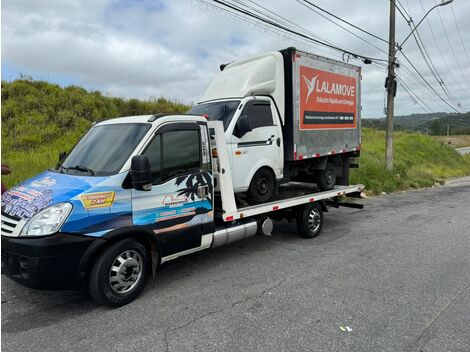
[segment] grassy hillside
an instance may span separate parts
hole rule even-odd
[[[463,157],[458,155],[453,148],[429,136],[408,132],[395,132],[394,137],[394,169],[391,173],[384,169],[385,139],[385,132],[373,129],[364,128],[363,133],[361,155],[359,162],[360,168],[352,171],[351,183],[363,183],[371,193],[389,192],[411,188],[416,188],[432,186],[436,182],[443,183],[446,178],[470,175],[470,157]]]
[[[2,107],[1,111],[2,125],[2,139],[1,143],[2,151],[2,163],[8,164],[13,170],[12,174],[4,178],[4,183],[9,186],[16,184],[42,171],[55,165],[60,151],[69,151],[82,135],[86,132],[93,122],[116,117],[163,112],[185,112],[190,108],[182,104],[161,98],[145,101],[141,101],[134,99],[127,100],[120,98],[108,97],[99,92],[90,92],[82,88],[74,86],[63,88],[57,85],[42,81],[21,80],[10,82],[2,81]]]
[[[149,101],[129,100],[105,96],[98,92],[89,92],[79,87],[62,87],[42,81],[19,80],[12,82],[2,82],[2,163],[9,164],[13,171],[11,175],[5,177],[4,181],[9,187],[57,164],[59,151],[69,151],[90,126],[95,121],[121,116],[167,112],[184,112],[190,107],[161,98]],[[414,187],[430,186],[436,182],[442,182],[445,178],[470,174],[470,159],[459,156],[453,149],[439,141],[423,135],[403,132],[395,133],[395,170],[387,173],[383,167],[385,135],[382,131],[364,128],[360,164],[360,168],[352,171],[352,183],[364,183],[371,193],[389,192]]]

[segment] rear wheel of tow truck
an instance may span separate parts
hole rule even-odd
[[[298,235],[305,238],[311,238],[315,237],[319,235],[321,231],[323,223],[323,209],[319,203],[310,203],[310,204],[305,205],[297,221],[297,225]]]
[[[146,284],[149,272],[149,253],[147,249],[144,245],[132,238],[128,238],[111,245],[98,259],[91,270],[89,286],[90,293],[94,300],[102,304],[117,307],[122,306],[129,303],[139,296]]]
[[[317,177],[317,185],[319,189],[323,191],[327,191],[333,189],[336,183],[336,176],[337,178],[335,166],[332,163],[328,162],[327,163],[324,170],[321,170]]]
[[[273,173],[269,169],[265,168],[261,168],[256,172],[251,181],[250,186],[248,190],[248,196],[250,200],[261,203],[269,200],[272,198],[275,188],[275,177]]]

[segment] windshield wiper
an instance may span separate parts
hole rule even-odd
[[[81,165],[77,165],[75,166],[68,167],[65,169],[70,170],[76,170],[90,173],[93,176],[95,176],[95,172],[91,169]]]

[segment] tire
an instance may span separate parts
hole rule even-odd
[[[275,187],[275,178],[273,173],[269,169],[265,168],[261,168],[256,172],[251,181],[250,186],[248,190],[248,198],[253,201],[261,203],[267,201],[271,199],[274,193]]]
[[[148,250],[144,245],[132,238],[128,238],[111,245],[97,260],[91,270],[89,285],[89,291],[93,299],[99,303],[114,307],[122,306],[129,303],[139,296],[146,284],[149,275],[150,267],[150,258]]]
[[[297,221],[297,225],[298,235],[305,238],[313,238],[319,235],[321,231],[323,223],[323,210],[321,204],[317,203],[310,203],[304,207]]]
[[[326,165],[325,169],[320,172],[317,178],[317,184],[318,188],[322,191],[327,191],[333,189],[336,183],[336,171],[335,167],[332,163],[328,162]]]

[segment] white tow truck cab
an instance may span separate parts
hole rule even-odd
[[[279,184],[295,181],[314,183],[322,190],[331,190],[335,184],[349,185],[349,167],[357,167],[355,160],[359,155],[360,147],[360,68],[349,64],[288,48],[277,52],[271,52],[221,66],[221,71],[212,81],[198,103],[189,113],[207,116],[209,120],[223,121],[229,159],[233,174],[233,188],[236,193],[247,193],[249,199],[260,203],[271,199]]]

